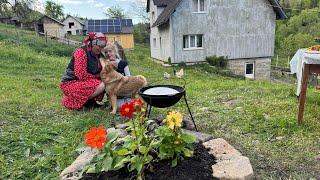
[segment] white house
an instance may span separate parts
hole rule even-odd
[[[86,31],[85,21],[82,20],[76,17],[74,17],[70,15],[69,14],[63,22],[64,26],[64,30],[67,34],[76,35],[82,35],[86,34],[87,30]]]
[[[169,56],[172,63],[176,64],[181,62],[192,63],[205,61],[206,57],[215,55],[218,56],[224,56],[228,58],[228,68],[236,74],[256,79],[270,79],[271,58],[274,54],[275,35],[276,19],[285,19],[287,16],[277,0],[147,0],[147,12],[149,12],[151,28],[150,38],[151,50],[151,57],[163,61],[168,61]]]

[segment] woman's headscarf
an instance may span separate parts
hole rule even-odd
[[[87,48],[91,49],[92,47],[92,45],[106,46],[107,42],[107,38],[103,33],[97,32],[90,32],[88,36],[84,41],[84,43],[87,47]]]

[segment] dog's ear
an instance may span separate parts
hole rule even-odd
[[[108,60],[106,60],[105,63],[105,68],[106,72],[111,72],[113,70],[113,66],[111,62]]]

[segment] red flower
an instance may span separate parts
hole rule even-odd
[[[130,102],[133,103],[134,108],[138,111],[140,111],[143,105],[144,105],[144,101],[140,100],[142,99],[137,98],[135,99],[134,99]]]
[[[102,149],[103,145],[106,141],[106,139],[107,131],[102,127],[98,127],[100,128],[90,128],[90,132],[85,134],[84,136],[86,140],[85,143],[87,145],[91,147],[92,148],[96,148],[100,150]]]
[[[120,112],[121,116],[131,118],[133,117],[133,114],[135,110],[134,105],[132,102],[127,102],[120,107]]]

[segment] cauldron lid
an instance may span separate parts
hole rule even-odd
[[[153,87],[149,88],[142,92],[143,94],[148,95],[174,95],[180,93],[180,92],[175,89],[168,87]]]

